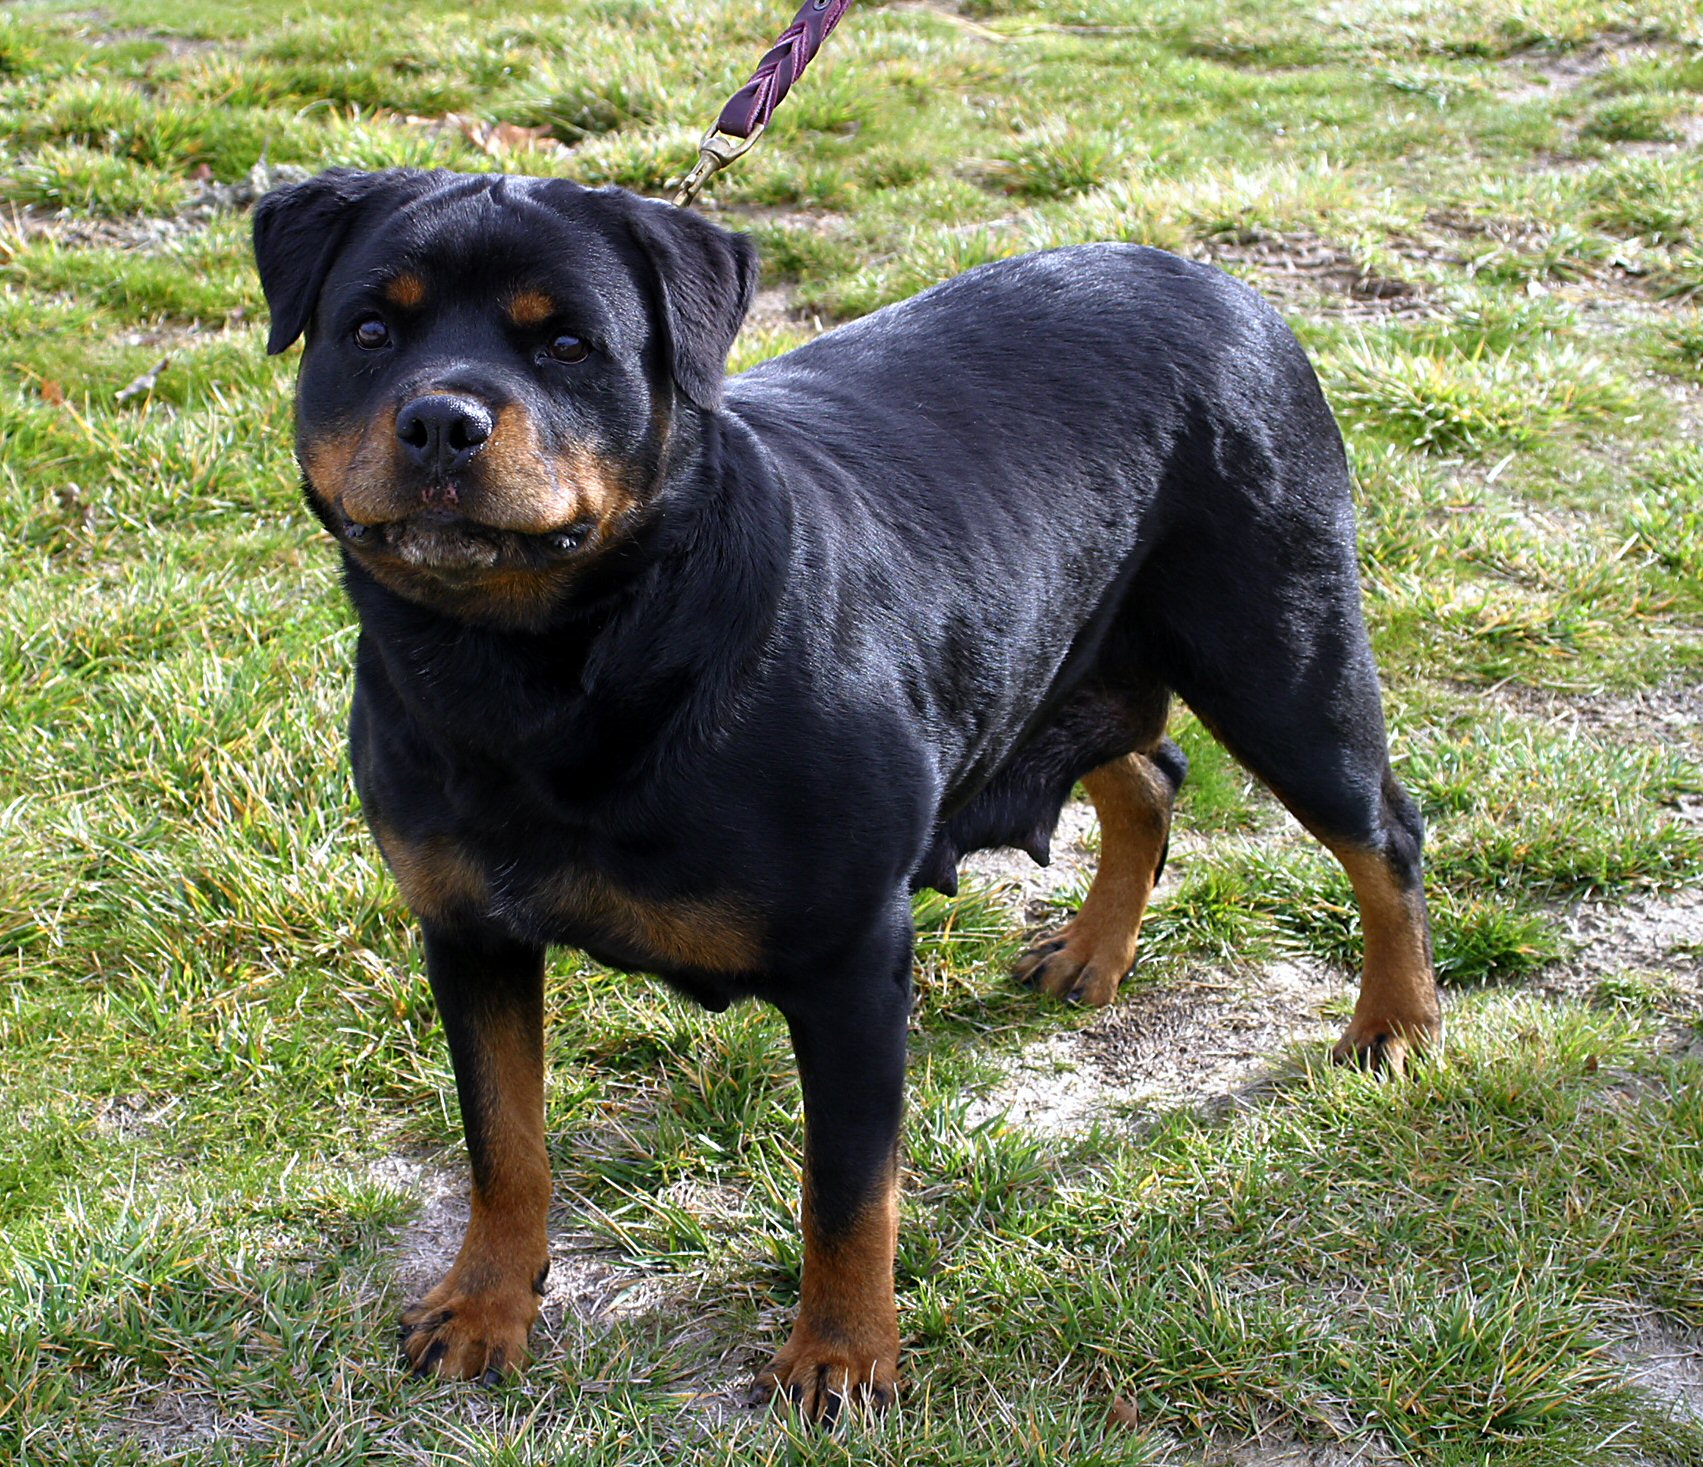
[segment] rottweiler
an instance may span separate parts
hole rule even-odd
[[[545,950],[567,944],[614,968],[652,973],[711,1010],[757,997],[785,1016],[805,1105],[799,1315],[759,1382],[813,1419],[895,1395],[900,1340],[894,1289],[898,1154],[912,980],[912,892],[952,889],[965,852],[1013,845],[1043,861],[1062,805],[1080,780],[1101,822],[1099,866],[1079,912],[1023,955],[1016,976],[1052,997],[1104,1006],[1130,967],[1186,762],[1164,731],[1175,696],[1341,860],[1365,928],[1364,981],[1337,1056],[1394,1068],[1442,1032],[1421,876],[1422,820],[1390,770],[1377,674],[1362,620],[1349,474],[1339,433],[1299,343],[1254,290],[1203,264],[1123,243],[1054,249],[979,267],[727,380],[726,361],[758,276],[751,240],[663,202],[555,178],[336,169],[262,199],[253,238],[276,354],[303,336],[296,445],[308,504],[337,544],[359,628],[349,743],[363,813],[423,934],[426,969],[450,1046],[471,1165],[471,1219],[454,1266],[403,1318],[405,1354],[419,1372],[493,1380],[522,1361],[549,1262],[542,1036]]]

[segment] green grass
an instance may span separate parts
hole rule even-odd
[[[948,8],[857,6],[757,150],[708,190],[712,216],[753,232],[784,303],[736,346],[740,368],[984,260],[1086,239],[1130,239],[1217,260],[1273,295],[1316,359],[1355,466],[1368,618],[1386,682],[1398,771],[1427,815],[1437,965],[1451,997],[1447,1056],[1396,1086],[1289,1052],[1262,1099],[1209,1119],[1185,1107],[1044,1134],[988,1110],[1024,1046],[1070,1040],[1086,1020],[1006,982],[1019,920],[998,890],[922,898],[900,1279],[908,1390],[896,1415],[818,1438],[724,1401],[782,1339],[798,1291],[798,1093],[781,1023],[757,1008],[712,1017],[563,953],[552,966],[549,1113],[558,1273],[583,1277],[589,1318],[553,1322],[526,1381],[492,1393],[401,1379],[392,1359],[402,1232],[463,1163],[447,1053],[407,919],[357,818],[341,745],[353,638],[328,545],[300,504],[290,455],[292,358],[269,360],[244,215],[209,194],[266,165],[515,167],[660,192],[689,163],[697,134],[786,16],[729,0],[578,0],[533,12],[426,0],[402,10],[119,0],[93,11],[24,3],[0,20],[0,882],[0,1306],[0,1459],[21,1463],[1210,1462],[1257,1437],[1425,1464],[1688,1464],[1703,1460],[1703,1430],[1636,1383],[1620,1356],[1641,1323],[1695,1342],[1703,1328],[1703,1074],[1669,1042],[1701,1026],[1695,940],[1635,957],[1567,940],[1570,904],[1664,897],[1702,880],[1703,458],[1696,447],[1703,362],[1703,165],[1688,144],[1703,109],[1703,35],[1691,0],[1493,0],[1488,5],[984,0]],[[1172,727],[1191,759],[1173,855],[1125,1002],[1293,959],[1348,972],[1362,940],[1344,879],[1189,716]],[[1338,259],[1409,288],[1387,302],[1352,295],[1311,259]],[[499,159],[468,137],[491,122],[549,131]],[[153,393],[119,403],[116,392],[167,357]]]

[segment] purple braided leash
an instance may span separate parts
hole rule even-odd
[[[746,152],[759,138],[779,104],[815,57],[821,45],[849,7],[851,0],[806,0],[789,27],[763,57],[749,80],[729,99],[700,144],[700,159],[682,182],[674,201],[678,206],[689,206],[708,178]]]
[[[766,125],[776,108],[805,70],[849,6],[851,0],[807,0],[792,23],[760,61],[750,80],[727,101],[716,121],[717,131],[745,139],[756,129]]]

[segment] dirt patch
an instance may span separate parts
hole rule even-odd
[[[657,1314],[673,1340],[706,1362],[676,1384],[676,1402],[707,1428],[750,1410],[745,1396],[767,1353],[753,1347],[753,1339],[783,1339],[791,1310],[769,1310],[755,1336],[728,1330],[721,1306],[707,1311],[703,1297],[720,1284],[712,1269],[689,1273],[655,1273],[630,1266],[619,1252],[584,1228],[587,1204],[559,1187],[553,1197],[549,1226],[551,1266],[531,1347],[535,1362],[573,1357],[577,1340],[605,1335],[624,1322]],[[420,1200],[419,1209],[396,1235],[391,1276],[403,1302],[415,1301],[433,1287],[454,1263],[468,1219],[467,1173],[439,1158],[424,1160],[395,1155],[372,1166],[370,1177]],[[662,1194],[665,1201],[734,1226],[730,1220],[744,1215],[741,1198],[729,1192],[715,1192],[686,1180]],[[598,1389],[597,1382],[580,1382],[580,1389]]]
[[[1212,1445],[1202,1448],[1179,1445],[1158,1459],[1168,1467],[1394,1467],[1403,1460],[1386,1446],[1376,1442],[1361,1443],[1351,1447],[1335,1445],[1312,1446],[1274,1438],[1269,1440],[1260,1439],[1237,1445]]]
[[[1096,1121],[1126,1127],[1183,1106],[1214,1115],[1257,1100],[1298,1072],[1280,1056],[1289,1045],[1302,1044],[1323,1053],[1341,1025],[1324,1014],[1353,1000],[1352,976],[1321,963],[1297,959],[1246,969],[1209,966],[1161,985],[1141,986],[1139,981],[1082,1027],[1050,1035],[1016,1054],[1001,1081],[972,1111],[976,1119],[1005,1113],[1014,1124],[1045,1134],[1077,1133]]]
[[[107,1097],[96,1105],[94,1124],[97,1133],[126,1142],[134,1142],[158,1132],[180,1106],[180,1098],[172,1097],[162,1101],[145,1094]]]
[[[742,328],[759,332],[791,328],[805,333],[818,334],[827,329],[822,317],[797,305],[797,288],[782,283],[757,290]]]
[[[972,1110],[976,1120],[1006,1113],[1014,1124],[1045,1134],[1077,1133],[1096,1122],[1125,1126],[1182,1106],[1213,1116],[1260,1099],[1298,1073],[1283,1052],[1297,1045],[1322,1057],[1356,991],[1354,974],[1316,960],[1294,959],[1248,968],[1217,966],[1192,969],[1183,977],[1143,987],[1139,967],[1119,1000],[1080,1027],[1048,1035],[1012,1057],[1001,1081]],[[1559,917],[1572,955],[1547,970],[1532,988],[1544,996],[1599,1000],[1603,978],[1635,971],[1660,975],[1669,1046],[1696,1044],[1695,1018],[1703,1012],[1703,890],[1668,897],[1579,905]]]
[[[1655,744],[1703,756],[1703,683],[1687,677],[1674,677],[1653,687],[1625,693],[1575,695],[1515,682],[1500,683],[1493,691],[1494,698],[1522,715],[1593,736]],[[1461,684],[1462,690],[1481,697],[1484,689]],[[1703,801],[1690,817],[1703,822]]]
[[[267,193],[284,186],[305,181],[313,176],[313,170],[294,164],[271,165],[262,159],[253,166],[245,177],[231,183],[222,183],[209,176],[198,181],[197,193],[179,212],[179,218],[192,223],[204,222],[220,214],[246,210]]]
[[[221,1413],[214,1392],[174,1387],[125,1389],[107,1381],[89,1381],[89,1390],[99,1392],[102,1401],[98,1432],[103,1439],[140,1449],[152,1460],[162,1462],[200,1462],[205,1460],[214,1446],[226,1449],[271,1442],[277,1437],[274,1428],[257,1415]]]
[[[1665,1038],[1674,1046],[1689,1047],[1699,1044],[1697,1022],[1703,1015],[1703,890],[1692,889],[1669,895],[1644,897],[1622,902],[1589,901],[1576,904],[1560,918],[1570,950],[1567,957],[1546,969],[1533,986],[1541,993],[1578,999],[1603,999],[1603,980],[1641,974],[1652,977],[1651,1001],[1664,1022]]]
[[[87,38],[93,46],[102,47],[141,42],[159,46],[165,55],[174,60],[189,56],[208,54],[229,48],[231,43],[227,41],[170,34],[144,28],[124,28],[113,30],[104,30],[88,33]]]
[[[1198,242],[1187,253],[1249,278],[1280,304],[1302,305],[1339,315],[1376,316],[1422,312],[1431,308],[1421,289],[1412,282],[1379,273],[1343,249],[1310,232],[1255,229]]]
[[[1636,323],[1619,319],[1631,309],[1652,319],[1663,313],[1661,307],[1651,307],[1652,253],[1636,240],[1623,240],[1608,258],[1582,256],[1577,245],[1555,250],[1560,227],[1532,220],[1479,214],[1452,207],[1428,210],[1423,223],[1435,234],[1422,248],[1428,258],[1478,274],[1501,261],[1520,262],[1528,291],[1553,294],[1589,316],[1598,314],[1614,329]],[[1551,165],[1555,171],[1574,171],[1591,165],[1585,160],[1557,159]],[[1451,241],[1472,241],[1463,251],[1454,248]]]
[[[830,210],[802,208],[795,205],[771,205],[740,203],[721,203],[712,198],[704,200],[700,206],[702,212],[731,228],[749,228],[762,225],[785,229],[795,229],[825,235],[843,231],[847,222],[845,215]]]
[[[1703,1337],[1679,1331],[1653,1312],[1637,1319],[1629,1336],[1611,1346],[1611,1353],[1626,1366],[1632,1384],[1659,1400],[1677,1421],[1703,1422]]]
[[[1316,959],[1300,957],[1249,967],[1227,964],[1191,966],[1183,975],[1143,984],[1140,963],[1116,1002],[1074,1027],[1045,1036],[1010,1058],[1003,1078],[972,1110],[976,1120],[1006,1113],[1013,1123],[1044,1134],[1076,1133],[1096,1122],[1127,1126],[1180,1106],[1215,1114],[1256,1101],[1297,1072],[1284,1053],[1296,1047],[1321,1055],[1336,1036],[1356,994],[1357,974]],[[1668,1047],[1698,1044],[1696,1018],[1703,1013],[1703,890],[1579,903],[1556,914],[1568,956],[1545,970],[1531,988],[1547,996],[1599,1001],[1602,979],[1631,972],[1657,975]],[[1091,806],[1075,801],[1065,807],[1054,843],[1053,866],[1040,869],[1018,851],[980,852],[963,862],[963,874],[1001,891],[1016,923],[1039,929],[1059,920],[1093,876],[1097,828]],[[1588,716],[1621,721],[1609,726],[1624,735],[1627,718],[1647,717],[1670,737],[1669,717],[1692,720],[1687,737],[1702,723],[1695,705],[1703,690],[1689,687],[1677,705],[1672,689],[1588,703]],[[1168,881],[1214,838],[1175,832]],[[1306,837],[1286,822],[1258,838],[1272,845],[1305,842]],[[1703,799],[1687,798],[1681,817],[1703,823]]]
[[[180,217],[151,217],[97,218],[71,215],[34,205],[9,209],[4,220],[4,231],[22,242],[46,236],[64,247],[81,248],[156,249],[170,241],[199,229],[201,225]],[[5,248],[5,240],[0,236],[0,251]]]
[[[957,0],[896,0],[876,8],[889,13],[922,15],[951,25],[976,38],[995,44],[1007,44],[1015,38],[982,25],[969,14],[967,6]],[[1067,29],[1064,27],[1037,27],[1035,29]]]
[[[1050,865],[1042,868],[1023,852],[1012,849],[983,850],[966,857],[960,864],[960,878],[998,888],[1018,925],[1038,924],[1059,915],[1058,893],[1062,890],[1085,891],[1097,864],[1098,826],[1091,804],[1073,800],[1064,806],[1052,840]]]
[[[1645,139],[1617,140],[1615,146],[1622,153],[1639,156],[1661,156],[1688,153],[1703,144],[1703,115],[1690,114],[1669,118],[1665,124],[1666,131],[1671,135],[1658,138]]]
[[[63,246],[77,248],[101,247],[143,251],[153,250],[185,236],[200,232],[218,215],[244,211],[270,189],[311,178],[311,170],[295,165],[270,165],[261,161],[242,179],[228,184],[209,177],[196,181],[194,192],[172,216],[100,218],[74,215],[39,206],[13,207],[7,212],[0,229],[24,241],[44,236]],[[4,233],[0,233],[0,251],[5,247]]]
[[[1140,961],[1115,1002],[1078,1026],[1048,1035],[1011,1058],[1004,1079],[971,1110],[976,1120],[1007,1113],[1013,1123],[1048,1135],[1080,1131],[1096,1121],[1122,1126],[1141,1123],[1164,1110],[1191,1106],[1211,1115],[1250,1102],[1295,1073],[1282,1054],[1295,1043],[1323,1051],[1342,1026],[1325,1012],[1352,1004],[1356,976],[1317,960],[1297,957],[1254,967],[1206,963],[1160,981],[1144,981]],[[1019,851],[981,851],[963,861],[962,876],[993,886],[1010,908],[1014,924],[1038,931],[1055,924],[1075,906],[1097,867],[1097,824],[1091,805],[1076,800],[1065,806],[1053,841],[1051,866],[1041,869]],[[1173,828],[1165,883],[1178,881],[1194,856],[1214,847],[1222,837]],[[1252,838],[1274,846],[1311,842],[1285,817]]]
[[[1610,30],[1579,46],[1564,50],[1538,46],[1511,54],[1500,63],[1508,79],[1502,95],[1507,102],[1518,103],[1544,96],[1554,97],[1574,92],[1606,72],[1633,62],[1662,54],[1670,44],[1633,30]]]

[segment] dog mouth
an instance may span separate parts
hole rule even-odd
[[[593,526],[578,523],[543,533],[527,533],[494,527],[447,509],[430,508],[390,521],[366,523],[340,513],[334,529],[339,539],[358,555],[397,564],[448,579],[478,578],[484,573],[553,567],[574,556],[588,539]]]

